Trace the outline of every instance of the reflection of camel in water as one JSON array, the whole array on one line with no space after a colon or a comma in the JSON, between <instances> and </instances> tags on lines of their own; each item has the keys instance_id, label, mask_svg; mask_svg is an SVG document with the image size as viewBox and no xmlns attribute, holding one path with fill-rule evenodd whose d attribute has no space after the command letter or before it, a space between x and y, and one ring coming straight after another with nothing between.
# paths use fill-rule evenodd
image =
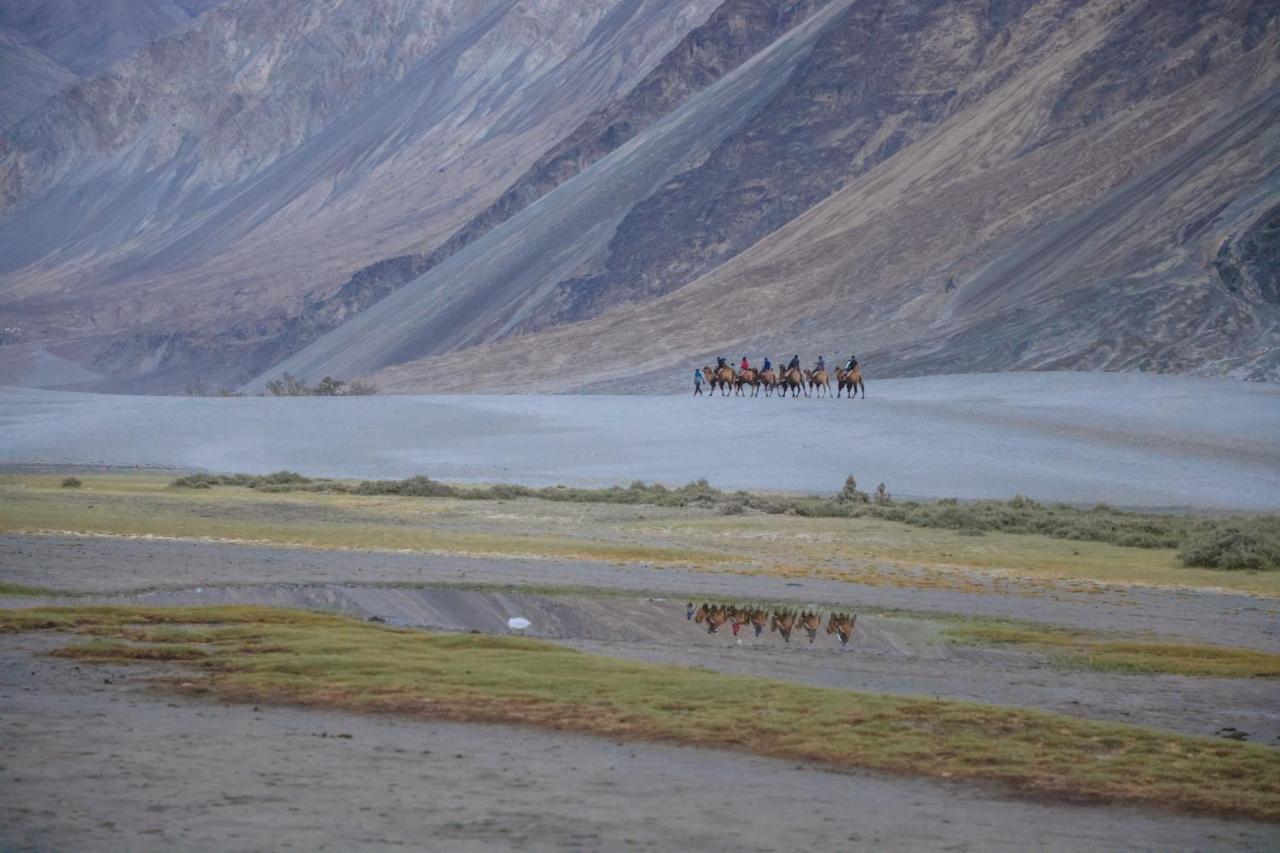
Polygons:
<instances>
[{"instance_id":1,"label":"reflection of camel in water","mask_svg":"<svg viewBox=\"0 0 1280 853\"><path fill-rule=\"evenodd\" d=\"M771 632L776 632L781 635L785 642L789 643L790 637L795 625L796 615L794 611L786 610L781 611L774 611L770 623L770 628Z\"/></svg>"},{"instance_id":2,"label":"reflection of camel in water","mask_svg":"<svg viewBox=\"0 0 1280 853\"><path fill-rule=\"evenodd\" d=\"M811 644L815 642L816 636L823 623L821 613L815 610L776 609L771 611L761 607L704 603L696 609L691 601L686 608L686 618L700 624L706 623L708 634L716 634L726 623L730 624L733 636L737 637L744 626L751 625L755 637L762 636L766 623L772 633L778 633L788 644L795 627L803 628ZM845 612L831 612L826 623L826 634L835 635L842 645L847 645L853 633L857 618L856 614Z\"/></svg>"},{"instance_id":3,"label":"reflection of camel in water","mask_svg":"<svg viewBox=\"0 0 1280 853\"><path fill-rule=\"evenodd\" d=\"M693 621L699 624L706 622L709 634L713 634L729 620L728 608L722 605L712 606L704 603L695 614Z\"/></svg>"},{"instance_id":4,"label":"reflection of camel in water","mask_svg":"<svg viewBox=\"0 0 1280 853\"><path fill-rule=\"evenodd\" d=\"M806 633L811 644L814 642L818 630L821 626L821 617L818 612L805 610L799 617L799 623Z\"/></svg>"},{"instance_id":5,"label":"reflection of camel in water","mask_svg":"<svg viewBox=\"0 0 1280 853\"><path fill-rule=\"evenodd\" d=\"M836 634L842 645L847 645L855 627L856 619L856 614L842 613L832 613L829 617L826 631L827 635Z\"/></svg>"},{"instance_id":6,"label":"reflection of camel in water","mask_svg":"<svg viewBox=\"0 0 1280 853\"><path fill-rule=\"evenodd\" d=\"M844 388L848 390L848 399L852 399L856 396L857 390L861 388L863 400L865 397L865 385L862 378L860 367L855 365L851 370L847 371L842 368L836 368L835 373L837 385L837 399Z\"/></svg>"},{"instance_id":7,"label":"reflection of camel in water","mask_svg":"<svg viewBox=\"0 0 1280 853\"><path fill-rule=\"evenodd\" d=\"M734 385L736 376L734 371L731 367L714 368L705 365L702 371L709 386L708 396L712 396L716 387L720 387L722 391L721 396L728 396L730 387Z\"/></svg>"}]
</instances>

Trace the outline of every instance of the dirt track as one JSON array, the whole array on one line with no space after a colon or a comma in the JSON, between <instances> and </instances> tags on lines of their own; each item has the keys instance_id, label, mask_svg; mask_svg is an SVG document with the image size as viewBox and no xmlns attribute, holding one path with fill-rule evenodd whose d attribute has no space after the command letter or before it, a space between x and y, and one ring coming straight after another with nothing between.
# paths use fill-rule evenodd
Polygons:
<instances>
[{"instance_id":1,"label":"dirt track","mask_svg":"<svg viewBox=\"0 0 1280 853\"><path fill-rule=\"evenodd\" d=\"M140 692L138 669L84 667L37 655L53 637L0 638L0 788L0 846L7 848L231 850L279 846L283 838L302 850L438 846L452 850L693 849L705 850L840 849L1135 849L1269 849L1280 840L1277 828L1241 821L1187 818L1121 808L1050 805L1011 800L983 787L939 784L870 773L832 774L750 756L644 744L627 744L521 729L428 723L272 708L259 711L172 699Z\"/></svg>"}]
</instances>

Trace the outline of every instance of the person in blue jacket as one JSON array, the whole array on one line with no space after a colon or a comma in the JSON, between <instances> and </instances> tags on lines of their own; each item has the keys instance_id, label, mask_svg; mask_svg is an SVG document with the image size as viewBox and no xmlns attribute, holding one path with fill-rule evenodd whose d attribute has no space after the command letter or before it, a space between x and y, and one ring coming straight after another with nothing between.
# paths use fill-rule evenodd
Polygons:
<instances>
[{"instance_id":1,"label":"person in blue jacket","mask_svg":"<svg viewBox=\"0 0 1280 853\"><path fill-rule=\"evenodd\" d=\"M702 390L703 374L701 370L695 368L693 372L694 382L694 395L702 395Z\"/></svg>"}]
</instances>

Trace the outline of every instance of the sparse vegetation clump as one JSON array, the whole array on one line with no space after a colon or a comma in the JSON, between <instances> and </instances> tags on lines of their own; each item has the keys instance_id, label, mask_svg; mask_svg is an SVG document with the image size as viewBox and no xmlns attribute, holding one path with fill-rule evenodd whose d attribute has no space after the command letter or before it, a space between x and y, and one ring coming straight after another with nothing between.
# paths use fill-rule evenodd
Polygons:
<instances>
[{"instance_id":1,"label":"sparse vegetation clump","mask_svg":"<svg viewBox=\"0 0 1280 853\"><path fill-rule=\"evenodd\" d=\"M965 644L1023 646L1044 651L1066 666L1128 674L1169 674L1193 676L1255 678L1280 678L1280 654L1252 649L1191 643L1165 642L1102 635L1084 631L987 619L974 619L942 631L942 637L950 642Z\"/></svg>"},{"instance_id":2,"label":"sparse vegetation clump","mask_svg":"<svg viewBox=\"0 0 1280 853\"><path fill-rule=\"evenodd\" d=\"M307 478L289 471L262 476L195 474L175 480L174 487L203 489L219 485L280 492L301 491L472 500L506 500L529 498L562 502L640 504L668 507L700 507L731 516L750 512L818 518L872 518L926 528L951 530L966 536L981 536L987 533L1032 534L1066 540L1103 542L1124 547L1177 549L1184 566L1215 569L1260 571L1280 569L1280 515L1214 517L1128 512L1102 504L1087 509L1063 504L1045 504L1021 495L1005 501L989 500L962 502L955 499L900 501L892 498L883 482L872 496L860 490L855 478L849 475L840 492L832 496L771 495L744 491L725 492L701 479L677 488L637 480L626 487L532 487L510 484L460 486L420 476L399 480L368 480L354 485L339 481Z\"/></svg>"},{"instance_id":3,"label":"sparse vegetation clump","mask_svg":"<svg viewBox=\"0 0 1280 853\"><path fill-rule=\"evenodd\" d=\"M83 486L82 482L78 477L72 476L68 476L61 481L61 487L66 488L79 488Z\"/></svg>"},{"instance_id":4,"label":"sparse vegetation clump","mask_svg":"<svg viewBox=\"0 0 1280 853\"><path fill-rule=\"evenodd\" d=\"M292 471L282 470L264 475L249 475L245 474L225 475L206 473L197 473L180 477L171 483L171 487L193 489L209 489L215 486L236 486L263 491L321 491L344 492L348 490L345 485L334 481L311 479Z\"/></svg>"},{"instance_id":5,"label":"sparse vegetation clump","mask_svg":"<svg viewBox=\"0 0 1280 853\"><path fill-rule=\"evenodd\" d=\"M313 386L307 384L306 380L289 373L285 373L280 377L266 382L267 391L273 396L284 397L322 396L365 396L377 394L377 388L375 384L367 380L356 379L349 382L326 376Z\"/></svg>"},{"instance_id":6,"label":"sparse vegetation clump","mask_svg":"<svg viewBox=\"0 0 1280 853\"><path fill-rule=\"evenodd\" d=\"M1274 516L1243 521L1235 520L1222 524L1194 528L1181 546L1178 557L1186 565L1225 570L1268 570L1280 566L1280 522Z\"/></svg>"},{"instance_id":7,"label":"sparse vegetation clump","mask_svg":"<svg viewBox=\"0 0 1280 853\"><path fill-rule=\"evenodd\" d=\"M244 393L225 387L214 387L209 385L202 379L198 378L183 388L182 396L195 397L219 397L224 398L245 396Z\"/></svg>"}]
</instances>

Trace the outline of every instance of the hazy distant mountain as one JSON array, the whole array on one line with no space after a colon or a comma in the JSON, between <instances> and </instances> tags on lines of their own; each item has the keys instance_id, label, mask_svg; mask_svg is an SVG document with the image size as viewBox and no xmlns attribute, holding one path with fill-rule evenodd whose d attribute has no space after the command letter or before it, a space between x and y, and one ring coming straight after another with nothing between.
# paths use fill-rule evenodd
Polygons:
<instances>
[{"instance_id":1,"label":"hazy distant mountain","mask_svg":"<svg viewBox=\"0 0 1280 853\"><path fill-rule=\"evenodd\" d=\"M16 34L0 30L0 80L4 81L0 89L0 130L28 113L40 103L79 78Z\"/></svg>"},{"instance_id":2,"label":"hazy distant mountain","mask_svg":"<svg viewBox=\"0 0 1280 853\"><path fill-rule=\"evenodd\" d=\"M373 375L386 390L670 388L682 367L716 355L856 352L879 374L1050 367L1165 370L1280 379L1280 18L1273 3L1088 0L598 0L594 2L266 0L225 5L61 95L0 138L0 380L170 391L197 376L222 385L280 373Z\"/></svg>"},{"instance_id":3,"label":"hazy distant mountain","mask_svg":"<svg viewBox=\"0 0 1280 853\"><path fill-rule=\"evenodd\" d=\"M4 0L0 8L0 130L25 115L43 101L80 78L95 75L111 63L127 57L149 41L167 35L224 0Z\"/></svg>"},{"instance_id":4,"label":"hazy distant mountain","mask_svg":"<svg viewBox=\"0 0 1280 853\"><path fill-rule=\"evenodd\" d=\"M130 55L147 42L166 35L226 0L5 0L0 6L0 29L21 35L32 45L77 76L91 76L112 63Z\"/></svg>"},{"instance_id":5,"label":"hazy distant mountain","mask_svg":"<svg viewBox=\"0 0 1280 853\"><path fill-rule=\"evenodd\" d=\"M245 374L243 355L272 340L313 291L337 288L353 270L400 250L442 239L491 201L540 154L597 108L626 91L714 9L712 0L501 0L378 0L374 2L263 0L227 4L55 99L5 134L0 153L0 305L17 362L36 347L115 378L140 377L144 387L170 387L192 375Z\"/></svg>"}]
</instances>

